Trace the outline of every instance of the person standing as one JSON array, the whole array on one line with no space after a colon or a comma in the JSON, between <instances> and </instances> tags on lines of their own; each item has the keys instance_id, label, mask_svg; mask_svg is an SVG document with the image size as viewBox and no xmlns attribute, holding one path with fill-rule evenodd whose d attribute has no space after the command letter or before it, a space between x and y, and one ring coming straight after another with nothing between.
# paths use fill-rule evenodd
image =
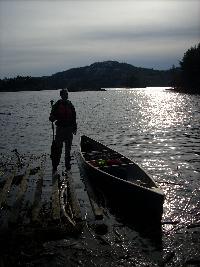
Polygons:
<instances>
[{"instance_id":1,"label":"person standing","mask_svg":"<svg viewBox=\"0 0 200 267\"><path fill-rule=\"evenodd\" d=\"M68 99L68 91L67 89L63 89L61 90L60 91L60 95L61 99L58 100L52 107L49 119L52 123L55 121L56 127L55 146L54 153L57 155L51 155L52 157L53 173L55 173L60 162L61 155L62 153L63 143L65 143L65 165L66 171L70 170L71 168L70 160L71 160L70 154L73 137L73 133L75 136L77 131L76 113L75 109L73 105Z\"/></svg>"}]
</instances>

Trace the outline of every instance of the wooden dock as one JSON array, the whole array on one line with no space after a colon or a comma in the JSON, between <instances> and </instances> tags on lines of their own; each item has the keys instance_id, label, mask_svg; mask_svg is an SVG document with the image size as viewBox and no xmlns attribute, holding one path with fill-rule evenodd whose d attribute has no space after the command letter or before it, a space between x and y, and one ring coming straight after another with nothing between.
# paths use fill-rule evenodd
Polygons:
<instances>
[{"instance_id":1,"label":"wooden dock","mask_svg":"<svg viewBox=\"0 0 200 267\"><path fill-rule=\"evenodd\" d=\"M62 169L57 175L52 175L51 161L49 155L44 154L39 156L31 155L21 155L20 159L14 155L0 155L0 237L4 236L14 230L15 233L22 234L27 231L35 233L35 231L44 232L48 232L48 230L59 233L70 234L79 232L83 226L83 222L79 202L76 195L73 178L73 171L70 173L62 173ZM79 174L76 171L76 176Z\"/></svg>"},{"instance_id":2,"label":"wooden dock","mask_svg":"<svg viewBox=\"0 0 200 267\"><path fill-rule=\"evenodd\" d=\"M103 222L103 209L97 204L90 185L84 182L80 172L78 161L76 154L72 152L72 158L71 162L72 166L71 171L67 173L63 173L65 163L61 162L57 175L52 175L52 170L50 156L46 154L40 155L17 155L0 155L0 239L7 236L7 233L13 233L18 235L26 233L30 233L34 235L49 235L60 236L76 234L81 232L86 224L98 221L97 224Z\"/></svg>"}]
</instances>

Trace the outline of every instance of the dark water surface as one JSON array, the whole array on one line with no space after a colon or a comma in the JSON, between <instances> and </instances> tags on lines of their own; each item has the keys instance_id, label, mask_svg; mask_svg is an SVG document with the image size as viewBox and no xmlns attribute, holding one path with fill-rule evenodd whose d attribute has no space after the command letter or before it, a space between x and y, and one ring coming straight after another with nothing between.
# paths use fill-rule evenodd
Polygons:
<instances>
[{"instance_id":1,"label":"dark water surface","mask_svg":"<svg viewBox=\"0 0 200 267\"><path fill-rule=\"evenodd\" d=\"M73 150L77 150L80 135L85 134L109 146L127 156L143 167L155 180L163 190L166 196L164 206L162 233L163 249L159 253L147 245L141 249L145 256L151 255L151 260L163 256L169 257L167 266L183 266L183 264L194 264L185 266L198 266L200 262L200 233L200 130L200 96L175 93L159 88L145 88L147 89L121 90L111 90L103 92L84 92L70 93L69 97L77 110L78 132L73 141ZM39 92L28 92L0 93L0 152L10 154L15 147L20 153L31 153L38 154L49 153L52 137L51 125L48 120L51 99L56 101L59 95L59 91L43 91ZM118 248L130 255L132 246L136 247L134 233L126 231L129 241L123 243L123 247ZM119 266L152 266L143 261L145 265L131 261L129 256L129 261L121 262ZM170 255L173 260L173 264L170 263ZM141 238L139 242L146 242Z\"/></svg>"}]
</instances>

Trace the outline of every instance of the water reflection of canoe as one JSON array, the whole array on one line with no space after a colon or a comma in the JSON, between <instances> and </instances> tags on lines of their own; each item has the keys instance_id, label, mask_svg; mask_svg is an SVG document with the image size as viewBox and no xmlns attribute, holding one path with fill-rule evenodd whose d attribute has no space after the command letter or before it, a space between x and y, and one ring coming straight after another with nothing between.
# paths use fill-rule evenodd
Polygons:
<instances>
[{"instance_id":1,"label":"water reflection of canoe","mask_svg":"<svg viewBox=\"0 0 200 267\"><path fill-rule=\"evenodd\" d=\"M128 210L129 214L134 216L136 215L135 211L139 212L141 216L145 214L146 219L154 217L161 219L163 210L164 194L151 177L138 165L128 158L104 145L84 135L81 138L80 148L81 146L81 161L88 177L105 195L109 196L113 199L115 199L117 205L122 204L124 208Z\"/></svg>"}]
</instances>

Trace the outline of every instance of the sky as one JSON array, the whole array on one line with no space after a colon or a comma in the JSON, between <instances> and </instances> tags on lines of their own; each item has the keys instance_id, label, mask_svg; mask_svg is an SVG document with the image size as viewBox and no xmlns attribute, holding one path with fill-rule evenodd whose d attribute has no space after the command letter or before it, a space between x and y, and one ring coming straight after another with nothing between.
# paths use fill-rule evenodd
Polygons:
<instances>
[{"instance_id":1,"label":"sky","mask_svg":"<svg viewBox=\"0 0 200 267\"><path fill-rule=\"evenodd\" d=\"M200 42L200 0L72 0L27 0L0 0L0 78L20 76L42 76L49 75L72 68L86 66L96 62L111 60L128 63L135 66L163 70L170 69L172 65L179 66L179 62L187 50Z\"/></svg>"}]
</instances>

